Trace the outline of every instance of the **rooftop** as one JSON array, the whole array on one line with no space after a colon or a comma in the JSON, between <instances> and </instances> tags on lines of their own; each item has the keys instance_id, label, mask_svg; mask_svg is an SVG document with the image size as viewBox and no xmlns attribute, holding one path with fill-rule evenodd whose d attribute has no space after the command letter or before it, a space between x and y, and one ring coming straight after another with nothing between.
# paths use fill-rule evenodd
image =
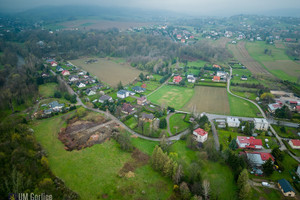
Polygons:
<instances>
[{"instance_id":1,"label":"rooftop","mask_svg":"<svg viewBox=\"0 0 300 200\"><path fill-rule=\"evenodd\" d=\"M195 132L199 135L203 136L209 133L207 133L207 132L200 128L197 129L193 131Z\"/></svg>"},{"instance_id":2,"label":"rooftop","mask_svg":"<svg viewBox=\"0 0 300 200\"><path fill-rule=\"evenodd\" d=\"M295 191L288 181L285 179L282 179L278 180L278 182L279 183L281 187L285 194L286 193L291 191L295 192Z\"/></svg>"}]
</instances>

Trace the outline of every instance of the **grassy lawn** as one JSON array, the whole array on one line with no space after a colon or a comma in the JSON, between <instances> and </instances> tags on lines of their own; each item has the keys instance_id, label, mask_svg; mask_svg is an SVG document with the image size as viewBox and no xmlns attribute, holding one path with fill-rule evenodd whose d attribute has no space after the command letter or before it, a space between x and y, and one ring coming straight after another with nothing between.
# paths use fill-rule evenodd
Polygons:
<instances>
[{"instance_id":1,"label":"grassy lawn","mask_svg":"<svg viewBox=\"0 0 300 200\"><path fill-rule=\"evenodd\" d=\"M171 116L169 121L170 125L170 129L172 134L175 134L183 131L189 127L190 123L186 122L187 121L184 121L185 116L186 118L186 114L175 114Z\"/></svg>"},{"instance_id":2,"label":"grassy lawn","mask_svg":"<svg viewBox=\"0 0 300 200\"><path fill-rule=\"evenodd\" d=\"M144 82L146 85L146 91L142 93L142 94L146 95L150 93L160 86L161 84L159 82L157 82L161 79L158 79L158 81L148 81L141 82L137 82L136 84L129 87L130 89L135 86L141 86Z\"/></svg>"},{"instance_id":3,"label":"grassy lawn","mask_svg":"<svg viewBox=\"0 0 300 200\"><path fill-rule=\"evenodd\" d=\"M236 97L230 94L228 94L229 103L230 107L230 114L234 116L254 117L257 117L257 114L260 113L257 107L253 104L249 102L242 99Z\"/></svg>"},{"instance_id":4,"label":"grassy lawn","mask_svg":"<svg viewBox=\"0 0 300 200\"><path fill-rule=\"evenodd\" d=\"M226 87L226 82L213 82L210 80L208 81L200 81L196 83L196 85L203 86L218 87Z\"/></svg>"},{"instance_id":5,"label":"grassy lawn","mask_svg":"<svg viewBox=\"0 0 300 200\"><path fill-rule=\"evenodd\" d=\"M236 192L237 188L232 172L229 167L222 162L213 162L206 160L200 160L197 156L197 151L193 151L186 147L186 142L181 140L175 142L171 147L170 152L177 152L179 160L184 160L186 164L185 168L193 162L200 162L202 173L201 172L202 179L206 179L210 181L212 191L214 194L218 193L218 199L236 199Z\"/></svg>"},{"instance_id":6,"label":"grassy lawn","mask_svg":"<svg viewBox=\"0 0 300 200\"><path fill-rule=\"evenodd\" d=\"M236 139L236 137L241 135L243 134L238 134L240 133L224 130L219 129L217 130L220 144L223 144L223 150L227 149L228 147L229 149L229 145L231 141L228 141L229 135L230 137L230 134L232 139Z\"/></svg>"},{"instance_id":7,"label":"grassy lawn","mask_svg":"<svg viewBox=\"0 0 300 200\"><path fill-rule=\"evenodd\" d=\"M298 157L300 157L300 150L298 149L293 149L288 142L284 140L283 142L288 149L291 153Z\"/></svg>"},{"instance_id":8,"label":"grassy lawn","mask_svg":"<svg viewBox=\"0 0 300 200\"><path fill-rule=\"evenodd\" d=\"M247 88L236 86L231 86L231 92L239 96L250 99L251 100L255 100L257 96L256 91L251 89L252 88Z\"/></svg>"},{"instance_id":9,"label":"grassy lawn","mask_svg":"<svg viewBox=\"0 0 300 200\"><path fill-rule=\"evenodd\" d=\"M196 61L189 61L187 64L188 67L204 67L204 66L207 62L206 61L198 60Z\"/></svg>"},{"instance_id":10,"label":"grassy lawn","mask_svg":"<svg viewBox=\"0 0 300 200\"><path fill-rule=\"evenodd\" d=\"M153 103L160 105L164 104L168 106L174 107L175 109L179 109L183 107L191 98L193 96L194 90L190 88L188 88L177 86L165 85L149 96L148 99L149 100Z\"/></svg>"},{"instance_id":11,"label":"grassy lawn","mask_svg":"<svg viewBox=\"0 0 300 200\"><path fill-rule=\"evenodd\" d=\"M259 191L256 190L252 188L252 198L250 198L254 200L261 199L268 200L283 199L283 196L281 192L277 190L269 188L263 187L256 187Z\"/></svg>"},{"instance_id":12,"label":"grassy lawn","mask_svg":"<svg viewBox=\"0 0 300 200\"><path fill-rule=\"evenodd\" d=\"M256 84L259 84L259 81L256 79L252 77L252 73L247 69L234 69L233 67L232 73L233 77L231 79L231 83L246 83L251 84L249 83L254 84L252 83ZM243 75L247 76L248 81L241 80L241 78Z\"/></svg>"},{"instance_id":13,"label":"grassy lawn","mask_svg":"<svg viewBox=\"0 0 300 200\"><path fill-rule=\"evenodd\" d=\"M57 134L62 126L66 125L60 116L36 122L33 126L37 140L43 147L47 153L50 167L53 173L64 181L68 187L78 193L82 199L102 199L102 195L107 194L109 199L144 199L145 196L150 199L166 199L172 194L172 182L168 179L163 177L157 172L153 171L149 164L135 170L135 177L128 179L119 177L118 172L122 167L131 157L130 153L125 152L120 149L118 144L113 140L109 140L102 144L98 144L86 149L71 152L64 150L64 146L57 138ZM150 152L151 145L149 149L144 147L143 151ZM134 144L140 143L135 140ZM145 190L145 194L141 193Z\"/></svg>"},{"instance_id":14,"label":"grassy lawn","mask_svg":"<svg viewBox=\"0 0 300 200\"><path fill-rule=\"evenodd\" d=\"M58 84L56 83L45 83L47 84L39 85L39 92L41 96L45 98L52 97L54 96L55 91L59 90L58 89Z\"/></svg>"},{"instance_id":15,"label":"grassy lawn","mask_svg":"<svg viewBox=\"0 0 300 200\"><path fill-rule=\"evenodd\" d=\"M300 139L300 137L296 134L300 131L297 131L297 128L289 127L285 127L286 133L285 133L280 130L281 126L276 125L272 125L272 126L280 137L295 139Z\"/></svg>"}]
</instances>

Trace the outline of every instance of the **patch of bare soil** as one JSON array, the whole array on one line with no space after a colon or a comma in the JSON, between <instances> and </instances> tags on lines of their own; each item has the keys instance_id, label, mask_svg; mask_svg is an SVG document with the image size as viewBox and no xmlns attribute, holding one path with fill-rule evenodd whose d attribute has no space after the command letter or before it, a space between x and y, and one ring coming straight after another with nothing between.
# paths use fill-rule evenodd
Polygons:
<instances>
[{"instance_id":1,"label":"patch of bare soil","mask_svg":"<svg viewBox=\"0 0 300 200\"><path fill-rule=\"evenodd\" d=\"M103 117L98 117L97 120L93 120L89 121L85 120L80 120L75 118L68 121L68 125L67 128L62 128L60 132L58 137L64 144L66 150L71 151L75 149L78 150L98 144L103 142L107 139L111 137L114 132L117 132L118 124L113 121L109 121Z\"/></svg>"},{"instance_id":2,"label":"patch of bare soil","mask_svg":"<svg viewBox=\"0 0 300 200\"><path fill-rule=\"evenodd\" d=\"M138 149L137 148L132 152L131 157L132 158L130 161L126 162L122 168L119 172L119 175L123 177L124 176L128 177L126 176L134 177L134 170L139 167L143 166L147 164L150 158L149 155L146 154L142 152Z\"/></svg>"}]
</instances>

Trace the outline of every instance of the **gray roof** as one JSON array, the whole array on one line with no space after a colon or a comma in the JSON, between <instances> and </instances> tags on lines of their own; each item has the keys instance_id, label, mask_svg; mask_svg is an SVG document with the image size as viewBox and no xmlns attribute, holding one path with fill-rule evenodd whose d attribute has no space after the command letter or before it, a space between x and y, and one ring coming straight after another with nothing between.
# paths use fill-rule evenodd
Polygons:
<instances>
[{"instance_id":1,"label":"gray roof","mask_svg":"<svg viewBox=\"0 0 300 200\"><path fill-rule=\"evenodd\" d=\"M104 95L100 97L99 100L105 101L110 99L113 98L108 95Z\"/></svg>"},{"instance_id":2,"label":"gray roof","mask_svg":"<svg viewBox=\"0 0 300 200\"><path fill-rule=\"evenodd\" d=\"M136 86L132 88L132 90L137 91L145 91L146 89L139 86Z\"/></svg>"},{"instance_id":3,"label":"gray roof","mask_svg":"<svg viewBox=\"0 0 300 200\"><path fill-rule=\"evenodd\" d=\"M285 194L286 193L291 191L295 192L295 191L288 181L285 179L281 179L279 180L278 181L278 182L283 190Z\"/></svg>"},{"instance_id":4,"label":"gray roof","mask_svg":"<svg viewBox=\"0 0 300 200\"><path fill-rule=\"evenodd\" d=\"M256 166L260 166L265 163L263 161L261 158L261 155L256 153L247 153L247 157L250 163Z\"/></svg>"},{"instance_id":5,"label":"gray roof","mask_svg":"<svg viewBox=\"0 0 300 200\"><path fill-rule=\"evenodd\" d=\"M127 91L125 90L120 90L116 93L123 95L125 95Z\"/></svg>"},{"instance_id":6,"label":"gray roof","mask_svg":"<svg viewBox=\"0 0 300 200\"><path fill-rule=\"evenodd\" d=\"M150 120L154 119L154 115L151 113L152 114L142 113L142 118L147 119L152 119Z\"/></svg>"},{"instance_id":7,"label":"gray roof","mask_svg":"<svg viewBox=\"0 0 300 200\"><path fill-rule=\"evenodd\" d=\"M62 106L63 108L64 104L60 104L56 101L52 101L54 102L49 103L49 107L52 108L59 106Z\"/></svg>"}]
</instances>

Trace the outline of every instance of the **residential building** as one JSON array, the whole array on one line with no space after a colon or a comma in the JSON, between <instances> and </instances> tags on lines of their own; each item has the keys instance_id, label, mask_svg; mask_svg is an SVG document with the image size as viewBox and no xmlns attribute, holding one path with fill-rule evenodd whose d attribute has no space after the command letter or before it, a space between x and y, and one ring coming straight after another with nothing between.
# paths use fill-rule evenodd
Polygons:
<instances>
[{"instance_id":1,"label":"residential building","mask_svg":"<svg viewBox=\"0 0 300 200\"><path fill-rule=\"evenodd\" d=\"M221 66L216 64L214 64L213 67L214 68L220 69L221 71Z\"/></svg>"},{"instance_id":2,"label":"residential building","mask_svg":"<svg viewBox=\"0 0 300 200\"><path fill-rule=\"evenodd\" d=\"M240 120L237 118L231 117L227 117L227 121L228 127L239 127L240 125Z\"/></svg>"},{"instance_id":3,"label":"residential building","mask_svg":"<svg viewBox=\"0 0 300 200\"><path fill-rule=\"evenodd\" d=\"M173 83L174 83L178 84L182 79L182 77L180 76L174 76L173 79Z\"/></svg>"},{"instance_id":4,"label":"residential building","mask_svg":"<svg viewBox=\"0 0 300 200\"><path fill-rule=\"evenodd\" d=\"M145 96L141 96L143 97L137 98L137 104L140 105L145 105L147 102L147 97Z\"/></svg>"},{"instance_id":5,"label":"residential building","mask_svg":"<svg viewBox=\"0 0 300 200\"><path fill-rule=\"evenodd\" d=\"M269 126L269 124L265 118L254 118L254 125L256 130L268 130Z\"/></svg>"},{"instance_id":6,"label":"residential building","mask_svg":"<svg viewBox=\"0 0 300 200\"><path fill-rule=\"evenodd\" d=\"M78 76L70 76L69 79L70 82L74 82L79 80Z\"/></svg>"},{"instance_id":7,"label":"residential building","mask_svg":"<svg viewBox=\"0 0 300 200\"><path fill-rule=\"evenodd\" d=\"M119 90L117 93L117 97L120 98L125 98L131 95L135 95L135 92L130 91L126 90Z\"/></svg>"},{"instance_id":8,"label":"residential building","mask_svg":"<svg viewBox=\"0 0 300 200\"><path fill-rule=\"evenodd\" d=\"M139 86L136 86L132 88L133 91L137 93L141 93L146 91L146 89Z\"/></svg>"},{"instance_id":9,"label":"residential building","mask_svg":"<svg viewBox=\"0 0 300 200\"><path fill-rule=\"evenodd\" d=\"M81 82L79 82L75 85L79 88L87 87L85 86L87 85Z\"/></svg>"},{"instance_id":10,"label":"residential building","mask_svg":"<svg viewBox=\"0 0 300 200\"><path fill-rule=\"evenodd\" d=\"M294 149L300 149L300 140L296 139L292 139L288 142L290 146Z\"/></svg>"},{"instance_id":11,"label":"residential building","mask_svg":"<svg viewBox=\"0 0 300 200\"><path fill-rule=\"evenodd\" d=\"M256 152L245 152L248 160L251 165L256 167L260 167L269 159L271 159L274 164L275 159L274 158L271 154L272 153Z\"/></svg>"},{"instance_id":12,"label":"residential building","mask_svg":"<svg viewBox=\"0 0 300 200\"><path fill-rule=\"evenodd\" d=\"M62 104L60 104L56 101L54 101L48 104L51 109L56 112L61 111L61 110L64 106L63 102Z\"/></svg>"},{"instance_id":13,"label":"residential building","mask_svg":"<svg viewBox=\"0 0 300 200\"><path fill-rule=\"evenodd\" d=\"M245 80L247 80L247 76L243 75L241 76L241 80L247 81Z\"/></svg>"},{"instance_id":14,"label":"residential building","mask_svg":"<svg viewBox=\"0 0 300 200\"><path fill-rule=\"evenodd\" d=\"M295 195L295 191L288 181L285 179L281 179L279 180L278 181L278 186L282 192L284 196L289 197L294 197Z\"/></svg>"},{"instance_id":15,"label":"residential building","mask_svg":"<svg viewBox=\"0 0 300 200\"><path fill-rule=\"evenodd\" d=\"M132 114L134 112L134 108L131 104L125 103L124 103L122 107L122 112L126 114Z\"/></svg>"},{"instance_id":16,"label":"residential building","mask_svg":"<svg viewBox=\"0 0 300 200\"><path fill-rule=\"evenodd\" d=\"M151 113L152 114L142 113L140 120L141 118L141 120L150 122L153 121L154 117L155 116Z\"/></svg>"},{"instance_id":17,"label":"residential building","mask_svg":"<svg viewBox=\"0 0 300 200\"><path fill-rule=\"evenodd\" d=\"M187 75L187 78L188 82L193 83L195 83L196 79L194 76L195 75Z\"/></svg>"},{"instance_id":18,"label":"residential building","mask_svg":"<svg viewBox=\"0 0 300 200\"><path fill-rule=\"evenodd\" d=\"M194 135L197 142L201 142L202 143L206 141L208 137L208 133L202 129L200 128L197 129L193 131L193 135Z\"/></svg>"},{"instance_id":19,"label":"residential building","mask_svg":"<svg viewBox=\"0 0 300 200\"><path fill-rule=\"evenodd\" d=\"M57 62L53 61L52 60L51 65L53 67L55 67L59 64Z\"/></svg>"},{"instance_id":20,"label":"residential building","mask_svg":"<svg viewBox=\"0 0 300 200\"><path fill-rule=\"evenodd\" d=\"M212 80L212 81L217 82L221 81L220 80L220 76L214 76Z\"/></svg>"},{"instance_id":21,"label":"residential building","mask_svg":"<svg viewBox=\"0 0 300 200\"><path fill-rule=\"evenodd\" d=\"M103 95L99 98L99 102L102 103L106 102L104 101L108 101L112 102L113 101L112 97L111 97L108 95Z\"/></svg>"},{"instance_id":22,"label":"residential building","mask_svg":"<svg viewBox=\"0 0 300 200\"><path fill-rule=\"evenodd\" d=\"M217 76L218 76L223 79L227 78L226 77L226 72L224 71L217 71L216 77Z\"/></svg>"},{"instance_id":23,"label":"residential building","mask_svg":"<svg viewBox=\"0 0 300 200\"><path fill-rule=\"evenodd\" d=\"M243 148L256 149L262 149L262 141L261 139L257 139L253 137L237 136L236 142L237 142L239 148Z\"/></svg>"},{"instance_id":24,"label":"residential building","mask_svg":"<svg viewBox=\"0 0 300 200\"><path fill-rule=\"evenodd\" d=\"M269 104L268 107L269 112L274 113L275 113L276 110L282 107L283 106L278 103L271 103L273 104Z\"/></svg>"},{"instance_id":25,"label":"residential building","mask_svg":"<svg viewBox=\"0 0 300 200\"><path fill-rule=\"evenodd\" d=\"M67 70L63 70L62 73L63 77L64 76L70 75L70 72Z\"/></svg>"},{"instance_id":26,"label":"residential building","mask_svg":"<svg viewBox=\"0 0 300 200\"><path fill-rule=\"evenodd\" d=\"M300 178L300 165L299 163L297 169L296 173Z\"/></svg>"},{"instance_id":27,"label":"residential building","mask_svg":"<svg viewBox=\"0 0 300 200\"><path fill-rule=\"evenodd\" d=\"M61 72L64 70L62 67L58 66L56 67L56 71Z\"/></svg>"},{"instance_id":28,"label":"residential building","mask_svg":"<svg viewBox=\"0 0 300 200\"><path fill-rule=\"evenodd\" d=\"M95 91L90 88L86 90L86 94L89 96L95 95L97 93Z\"/></svg>"}]
</instances>

